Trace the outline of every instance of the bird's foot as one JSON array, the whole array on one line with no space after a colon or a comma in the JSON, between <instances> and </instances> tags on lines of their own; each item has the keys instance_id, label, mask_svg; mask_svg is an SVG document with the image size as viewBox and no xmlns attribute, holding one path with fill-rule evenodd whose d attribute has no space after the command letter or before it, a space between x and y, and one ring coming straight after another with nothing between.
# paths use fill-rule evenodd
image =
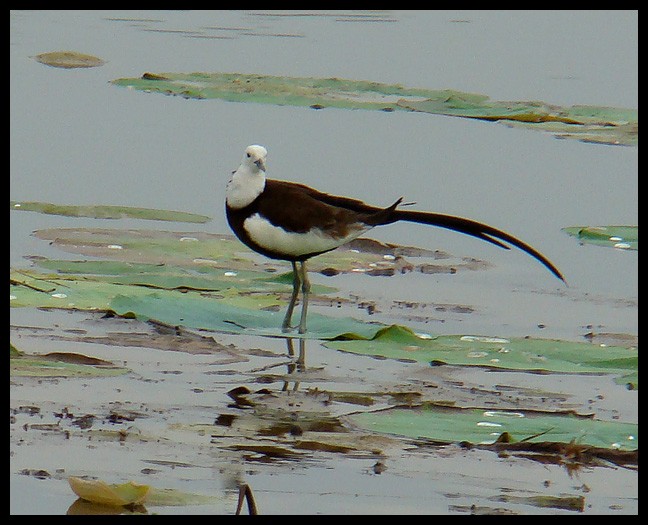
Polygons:
<instances>
[{"instance_id":1,"label":"bird's foot","mask_svg":"<svg viewBox=\"0 0 648 525\"><path fill-rule=\"evenodd\" d=\"M307 331L306 327L298 326L292 326L288 325L286 326L282 326L282 333L289 333L294 331L298 328L298 334L305 334Z\"/></svg>"}]
</instances>

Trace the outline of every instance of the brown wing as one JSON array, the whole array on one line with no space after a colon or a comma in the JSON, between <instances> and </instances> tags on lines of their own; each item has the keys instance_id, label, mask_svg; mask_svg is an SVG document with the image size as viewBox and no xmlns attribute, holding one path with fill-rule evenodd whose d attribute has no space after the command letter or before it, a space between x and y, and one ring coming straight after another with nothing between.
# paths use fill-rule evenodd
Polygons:
<instances>
[{"instance_id":1,"label":"brown wing","mask_svg":"<svg viewBox=\"0 0 648 525\"><path fill-rule=\"evenodd\" d=\"M334 237L343 237L347 235L350 229L358 228L362 226L367 215L382 210L367 205L358 200L334 196L319 192L303 185L268 179L263 193L257 204L258 212L273 224L298 233L304 233L317 226ZM277 206L277 202L289 203L281 207Z\"/></svg>"}]
</instances>

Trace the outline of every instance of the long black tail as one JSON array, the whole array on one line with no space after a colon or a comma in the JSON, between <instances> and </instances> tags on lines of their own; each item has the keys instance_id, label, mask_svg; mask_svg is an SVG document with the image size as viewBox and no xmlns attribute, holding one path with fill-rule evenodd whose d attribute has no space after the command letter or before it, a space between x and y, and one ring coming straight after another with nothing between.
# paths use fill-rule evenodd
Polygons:
<instances>
[{"instance_id":1,"label":"long black tail","mask_svg":"<svg viewBox=\"0 0 648 525\"><path fill-rule=\"evenodd\" d=\"M401 220L445 228L482 239L505 249L511 249L500 241L504 241L521 249L539 261L558 278L566 283L565 279L557 267L542 254L531 246L505 232L490 226L470 219L438 213L393 209L387 222L393 222Z\"/></svg>"}]
</instances>

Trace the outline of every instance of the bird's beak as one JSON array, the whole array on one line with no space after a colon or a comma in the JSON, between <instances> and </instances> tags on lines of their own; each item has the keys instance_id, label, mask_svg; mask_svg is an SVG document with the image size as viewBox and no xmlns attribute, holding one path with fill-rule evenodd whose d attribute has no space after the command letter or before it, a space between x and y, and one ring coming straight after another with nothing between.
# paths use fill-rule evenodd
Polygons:
<instances>
[{"instance_id":1,"label":"bird's beak","mask_svg":"<svg viewBox=\"0 0 648 525\"><path fill-rule=\"evenodd\" d=\"M254 163L260 170L265 172L266 170L266 168L265 163L263 159L259 159L254 162Z\"/></svg>"}]
</instances>

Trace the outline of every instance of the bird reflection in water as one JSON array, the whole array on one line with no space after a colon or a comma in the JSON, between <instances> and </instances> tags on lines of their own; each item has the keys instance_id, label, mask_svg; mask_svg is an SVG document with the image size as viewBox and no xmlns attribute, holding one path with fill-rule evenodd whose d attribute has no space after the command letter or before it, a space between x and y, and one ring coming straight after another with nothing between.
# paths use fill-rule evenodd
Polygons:
<instances>
[{"instance_id":1,"label":"bird reflection in water","mask_svg":"<svg viewBox=\"0 0 648 525\"><path fill-rule=\"evenodd\" d=\"M288 356L292 359L287 364L287 375L304 372L306 368L305 362L306 348L306 338L297 338L298 344L298 354L296 360L295 357L294 338L290 337L285 338ZM285 380L281 391L288 391L290 382ZM300 381L295 380L292 390L294 391L298 390Z\"/></svg>"}]
</instances>

